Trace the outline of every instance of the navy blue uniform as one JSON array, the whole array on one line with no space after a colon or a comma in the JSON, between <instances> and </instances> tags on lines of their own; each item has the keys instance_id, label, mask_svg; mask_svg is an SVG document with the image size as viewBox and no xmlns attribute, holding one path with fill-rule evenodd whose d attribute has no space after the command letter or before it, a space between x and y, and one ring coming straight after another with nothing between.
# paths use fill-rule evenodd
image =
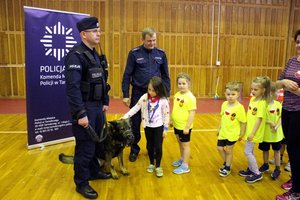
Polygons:
<instances>
[{"instance_id":1,"label":"navy blue uniform","mask_svg":"<svg viewBox=\"0 0 300 200\"><path fill-rule=\"evenodd\" d=\"M77 186L84 186L89 184L88 181L91 177L95 176L100 170L99 164L95 155L97 151L101 150L99 143L95 143L86 132L84 127L78 125L77 120L86 116L88 117L89 123L98 134L102 129L104 120L104 114L102 110L103 105L109 105L109 97L106 88L107 74L105 69L100 64L100 58L95 49L91 50L83 43L74 47L67 55L65 61L65 68L66 90L73 121L72 128L76 141L74 160L74 181ZM92 56L95 62L93 66L87 56L87 54ZM90 77L95 78L97 79L90 79ZM84 52L89 52L86 54L82 53Z\"/></svg>"},{"instance_id":2,"label":"navy blue uniform","mask_svg":"<svg viewBox=\"0 0 300 200\"><path fill-rule=\"evenodd\" d=\"M133 49L129 52L125 71L123 75L122 86L123 98L129 98L129 89L130 83L132 86L132 90L130 108L131 108L137 103L141 96L147 92L148 83L151 77L156 76L161 77L166 87L168 97L170 94L170 80L169 75L167 58L165 52L161 49L157 48L151 49L147 49L142 45ZM135 140L131 148L131 153L139 154L140 148L138 144L141 137L140 133L141 115L140 110L138 113L131 117L132 123L132 130L135 137Z\"/></svg>"}]
</instances>

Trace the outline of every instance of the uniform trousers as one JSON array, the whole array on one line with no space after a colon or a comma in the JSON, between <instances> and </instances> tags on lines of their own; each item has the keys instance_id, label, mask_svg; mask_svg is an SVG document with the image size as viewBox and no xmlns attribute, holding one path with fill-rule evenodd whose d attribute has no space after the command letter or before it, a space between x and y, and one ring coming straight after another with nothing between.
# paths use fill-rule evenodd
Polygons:
<instances>
[{"instance_id":1,"label":"uniform trousers","mask_svg":"<svg viewBox=\"0 0 300 200\"><path fill-rule=\"evenodd\" d=\"M84 128L76 123L72 124L72 130L76 140L74 160L74 181L77 186L85 186L89 184L89 179L97 174L100 170L100 166L97 159L97 152L102 151L102 145L93 141L90 137L86 132ZM94 129L96 133L100 132L103 126L104 115L102 111L102 104L95 102L87 102L86 106L89 123Z\"/></svg>"},{"instance_id":2,"label":"uniform trousers","mask_svg":"<svg viewBox=\"0 0 300 200\"><path fill-rule=\"evenodd\" d=\"M138 144L141 138L140 130L141 122L141 110L131 117L132 126L132 130L134 137L134 141L131 147L131 152L129 153L134 153L138 155L140 148ZM142 95L146 93L147 91L147 89L135 87L133 87L132 90L130 108L131 108L136 105L137 101L138 102Z\"/></svg>"}]
</instances>

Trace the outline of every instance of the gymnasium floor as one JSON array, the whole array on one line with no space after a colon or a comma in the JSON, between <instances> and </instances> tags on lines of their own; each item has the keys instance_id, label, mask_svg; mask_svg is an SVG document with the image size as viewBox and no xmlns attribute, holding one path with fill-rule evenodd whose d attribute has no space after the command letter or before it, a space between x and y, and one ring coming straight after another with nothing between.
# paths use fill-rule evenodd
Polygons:
<instances>
[{"instance_id":1,"label":"gymnasium floor","mask_svg":"<svg viewBox=\"0 0 300 200\"><path fill-rule=\"evenodd\" d=\"M0 99L0 114L11 114L26 113L26 100L24 99ZM198 99L197 102L197 113L201 114L202 113L216 113L220 112L221 105L224 100L225 99L220 99L216 100L212 99ZM121 99L111 99L110 101L109 114L117 114L124 113L128 110L123 104ZM248 98L244 98L241 102L244 106L247 106L248 102ZM171 107L172 105L172 100L170 103Z\"/></svg>"},{"instance_id":2,"label":"gymnasium floor","mask_svg":"<svg viewBox=\"0 0 300 200\"><path fill-rule=\"evenodd\" d=\"M140 142L141 150L138 160L133 163L128 161L130 148L124 148L124 164L131 174L128 178L121 175L119 180L100 180L91 182L92 186L99 192L99 199L147 200L154 199L171 199L176 200L189 199L202 200L206 199L227 200L243 200L247 199L262 200L274 199L276 195L284 192L280 185L288 180L290 173L284 171L284 167L288 159L285 153L280 177L275 181L270 178L271 171L264 174L264 179L258 183L252 184L245 183L244 178L238 175L238 170L247 168L247 160L243 153L244 141L239 142L235 145L234 162L231 175L225 178L219 176L218 169L222 162L216 148L216 131L219 125L220 117L218 113L223 100L199 99L197 103L198 108L193 131L193 139L191 143L191 155L190 164L192 173L178 176L172 173L173 167L169 164L178 158L179 152L176 139L171 130L164 142L164 156L162 162L164 170L164 177L159 179L145 171L146 167L149 163L146 147L146 141L143 135ZM76 192L73 183L73 165L62 165L57 158L60 153L72 155L74 151L74 141L67 142L40 148L33 149L29 151L26 148L27 135L26 126L26 100L1 100L0 101L0 138L1 144L0 165L1 199L50 199L61 200L68 199L79 200L83 198ZM127 109L120 100L111 100L109 115L110 119L118 119ZM257 161L260 166L263 162L260 151L256 148ZM245 98L242 102L246 106L249 100ZM118 171L117 159L113 160ZM272 171L275 165L270 165ZM274 157L270 153L270 158Z\"/></svg>"}]
</instances>

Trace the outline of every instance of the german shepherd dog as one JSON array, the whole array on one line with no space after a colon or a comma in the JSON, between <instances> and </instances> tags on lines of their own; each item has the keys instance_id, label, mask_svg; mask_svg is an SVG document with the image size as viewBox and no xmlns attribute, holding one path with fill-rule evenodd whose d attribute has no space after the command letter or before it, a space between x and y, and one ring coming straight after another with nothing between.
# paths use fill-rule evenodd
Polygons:
<instances>
[{"instance_id":1,"label":"german shepherd dog","mask_svg":"<svg viewBox=\"0 0 300 200\"><path fill-rule=\"evenodd\" d=\"M107 125L107 134L104 140L102 141L104 150L100 154L102 155L97 155L100 166L103 168L103 171L111 173L113 179L118 179L119 177L112 163L112 158L117 157L119 165L121 172L124 176L128 176L129 172L125 169L123 159L123 151L126 146L131 146L134 140L134 136L132 132L130 122L130 118L125 120L119 120L109 121ZM59 156L59 160L63 163L68 164L74 164L74 156L68 155L61 153Z\"/></svg>"}]
</instances>

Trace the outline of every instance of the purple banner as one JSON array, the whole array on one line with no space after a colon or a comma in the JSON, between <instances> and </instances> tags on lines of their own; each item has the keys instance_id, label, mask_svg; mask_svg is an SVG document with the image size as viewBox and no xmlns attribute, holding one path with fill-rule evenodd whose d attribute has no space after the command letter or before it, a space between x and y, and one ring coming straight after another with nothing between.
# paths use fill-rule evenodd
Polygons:
<instances>
[{"instance_id":1,"label":"purple banner","mask_svg":"<svg viewBox=\"0 0 300 200\"><path fill-rule=\"evenodd\" d=\"M70 115L66 97L64 71L65 69L64 62L64 58L71 48L80 41L80 36L76 27L76 22L88 16L86 14L72 13L54 10L49 10L30 7L24 7L25 25L25 48L26 70L26 99L27 115L28 147L29 149L71 140L73 140L73 135L71 130Z\"/></svg>"}]
</instances>

